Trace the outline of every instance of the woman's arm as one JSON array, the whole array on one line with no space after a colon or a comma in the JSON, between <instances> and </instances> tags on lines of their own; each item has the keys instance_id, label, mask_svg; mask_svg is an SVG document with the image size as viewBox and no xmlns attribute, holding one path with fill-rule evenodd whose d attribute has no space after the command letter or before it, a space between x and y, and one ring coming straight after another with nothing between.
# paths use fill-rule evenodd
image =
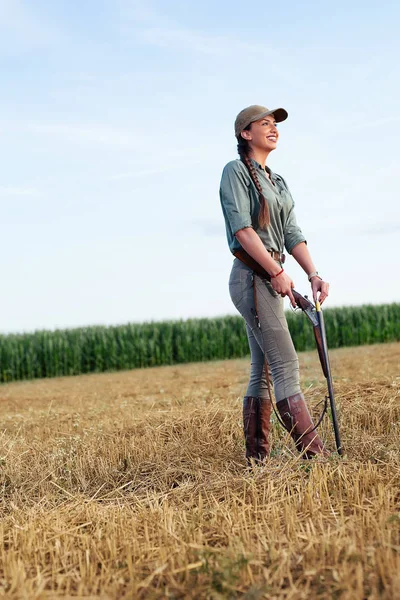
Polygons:
<instances>
[{"instance_id":1,"label":"woman's arm","mask_svg":"<svg viewBox=\"0 0 400 600\"><path fill-rule=\"evenodd\" d=\"M308 277L312 272L316 272L316 269L310 254L306 242L300 242L292 248L292 255L298 263L303 269L306 273Z\"/></svg>"},{"instance_id":2,"label":"woman's arm","mask_svg":"<svg viewBox=\"0 0 400 600\"><path fill-rule=\"evenodd\" d=\"M274 276L282 269L267 251L259 236L252 227L246 227L236 232L235 236L238 240L243 248L272 276Z\"/></svg>"},{"instance_id":3,"label":"woman's arm","mask_svg":"<svg viewBox=\"0 0 400 600\"><path fill-rule=\"evenodd\" d=\"M305 242L301 242L292 248L292 255L306 273L308 278L311 273L317 272L307 246ZM321 305L329 294L329 284L321 279L318 275L316 275L310 278L314 301L318 300ZM319 299L317 296L319 291Z\"/></svg>"},{"instance_id":4,"label":"woman's arm","mask_svg":"<svg viewBox=\"0 0 400 600\"><path fill-rule=\"evenodd\" d=\"M252 227L247 227L236 232L236 237L246 252L253 258L272 276L271 283L273 289L283 297L287 295L293 307L297 307L291 290L295 286L290 277L284 271L277 275L282 269L267 251L258 235Z\"/></svg>"}]
</instances>

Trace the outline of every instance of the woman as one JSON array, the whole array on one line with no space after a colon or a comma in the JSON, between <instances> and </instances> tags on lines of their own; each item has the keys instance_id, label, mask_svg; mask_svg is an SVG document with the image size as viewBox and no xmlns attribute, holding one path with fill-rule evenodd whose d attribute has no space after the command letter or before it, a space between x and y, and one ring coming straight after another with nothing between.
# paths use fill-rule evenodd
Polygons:
<instances>
[{"instance_id":1,"label":"woman","mask_svg":"<svg viewBox=\"0 0 400 600\"><path fill-rule=\"evenodd\" d=\"M305 237L297 224L293 209L294 203L284 179L266 166L267 157L277 146L279 137L277 123L285 120L289 114L282 108L270 110L262 106L252 105L241 111L235 120L235 131L240 159L229 162L223 170L220 189L220 199L225 220L228 243L231 253L238 256L234 260L229 282L230 296L235 306L245 320L251 355L251 370L250 379L243 405L243 418L247 460L260 461L269 455L269 434L272 403L269 391L269 368L271 372L278 412L304 458L328 454L315 430L300 387L298 358L288 328L283 305L283 297L288 296L293 307L295 303L292 293L293 282L282 266L285 260L284 247L290 253L305 271L311 284L314 299L322 304L328 295L329 285L318 274L307 247ZM270 276L270 281L258 274L255 266L263 268Z\"/></svg>"}]
</instances>

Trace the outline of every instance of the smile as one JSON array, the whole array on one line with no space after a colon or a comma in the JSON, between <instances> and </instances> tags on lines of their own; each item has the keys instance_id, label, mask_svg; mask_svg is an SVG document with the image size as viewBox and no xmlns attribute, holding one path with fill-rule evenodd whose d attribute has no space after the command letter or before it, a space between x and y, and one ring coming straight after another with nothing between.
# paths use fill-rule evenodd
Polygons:
<instances>
[{"instance_id":1,"label":"smile","mask_svg":"<svg viewBox=\"0 0 400 600\"><path fill-rule=\"evenodd\" d=\"M276 142L277 141L277 137L275 136L267 136L267 139L273 142Z\"/></svg>"}]
</instances>

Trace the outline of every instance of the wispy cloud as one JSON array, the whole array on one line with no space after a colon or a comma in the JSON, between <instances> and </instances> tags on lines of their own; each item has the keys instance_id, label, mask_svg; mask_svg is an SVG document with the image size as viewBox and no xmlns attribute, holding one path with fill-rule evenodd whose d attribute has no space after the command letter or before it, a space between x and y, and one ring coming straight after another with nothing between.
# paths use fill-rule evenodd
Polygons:
<instances>
[{"instance_id":1,"label":"wispy cloud","mask_svg":"<svg viewBox=\"0 0 400 600\"><path fill-rule=\"evenodd\" d=\"M396 233L400 232L400 222L387 222L385 223L377 224L362 231L363 234L368 235L383 235Z\"/></svg>"},{"instance_id":2,"label":"wispy cloud","mask_svg":"<svg viewBox=\"0 0 400 600\"><path fill-rule=\"evenodd\" d=\"M32 124L27 126L28 131L35 133L54 135L62 137L70 141L74 141L94 143L111 144L121 146L129 146L138 144L138 135L135 133L101 125L86 126L63 124Z\"/></svg>"},{"instance_id":3,"label":"wispy cloud","mask_svg":"<svg viewBox=\"0 0 400 600\"><path fill-rule=\"evenodd\" d=\"M233 53L237 56L244 54L263 55L268 51L269 69L275 70L273 61L278 59L281 64L282 52L278 52L274 47L263 42L246 42L241 39L227 35L218 35L207 33L201 30L186 26L171 18L150 2L136 2L132 5L125 0L121 0L120 4L121 12L121 29L131 36L133 30L135 34L134 39L147 45L172 50L187 51L215 57L231 57Z\"/></svg>"},{"instance_id":4,"label":"wispy cloud","mask_svg":"<svg viewBox=\"0 0 400 600\"><path fill-rule=\"evenodd\" d=\"M3 197L38 197L43 195L39 190L35 188L25 187L1 186L0 187L0 196Z\"/></svg>"},{"instance_id":5,"label":"wispy cloud","mask_svg":"<svg viewBox=\"0 0 400 600\"><path fill-rule=\"evenodd\" d=\"M221 220L207 219L192 219L194 220L185 221L185 227L192 230L209 237L221 237L225 235L225 228L222 218Z\"/></svg>"},{"instance_id":6,"label":"wispy cloud","mask_svg":"<svg viewBox=\"0 0 400 600\"><path fill-rule=\"evenodd\" d=\"M4 134L22 133L43 136L48 136L75 143L105 145L137 150L138 156L134 159L136 163L147 165L151 162L159 161L159 153L155 159L154 142L148 132L143 129L127 129L100 124L80 123L76 124L70 123L32 122L14 121L0 121L0 131ZM182 165L199 162L191 157L202 155L204 158L209 150L209 145L187 146L183 152L181 147L173 147L169 132L166 128L165 132L157 133L159 148L168 147L168 161L175 160ZM116 178L136 175L131 168L129 174L123 173L117 174Z\"/></svg>"},{"instance_id":7,"label":"wispy cloud","mask_svg":"<svg viewBox=\"0 0 400 600\"><path fill-rule=\"evenodd\" d=\"M258 52L261 47L251 44L244 44L237 40L233 40L227 37L210 35L191 29L187 29L180 27L167 28L155 27L150 27L138 32L138 39L147 44L163 48L171 49L188 50L202 54L213 56L227 57L231 55L234 48L238 51L244 50L254 52ZM265 52L265 45L263 49Z\"/></svg>"},{"instance_id":8,"label":"wispy cloud","mask_svg":"<svg viewBox=\"0 0 400 600\"><path fill-rule=\"evenodd\" d=\"M359 122L351 122L346 123L346 132L349 132L378 127L384 126L400 122L400 116L396 115L392 115L384 118L379 119L363 120ZM331 130L337 130L337 126L343 127L343 119L336 121L331 119L327 125Z\"/></svg>"},{"instance_id":9,"label":"wispy cloud","mask_svg":"<svg viewBox=\"0 0 400 600\"><path fill-rule=\"evenodd\" d=\"M368 121L358 124L353 125L348 128L350 131L352 130L368 128L373 127L377 127L381 126L395 123L400 122L400 116L392 116L372 121Z\"/></svg>"},{"instance_id":10,"label":"wispy cloud","mask_svg":"<svg viewBox=\"0 0 400 600\"><path fill-rule=\"evenodd\" d=\"M4 47L7 53L11 53L16 49L27 49L40 46L40 47L57 44L66 39L58 24L49 20L49 17L45 14L40 14L37 5L33 11L29 6L29 3L18 0L0 0L0 47Z\"/></svg>"},{"instance_id":11,"label":"wispy cloud","mask_svg":"<svg viewBox=\"0 0 400 600\"><path fill-rule=\"evenodd\" d=\"M71 142L75 142L87 144L103 144L124 147L136 147L144 141L143 137L140 132L99 124L81 124L33 122L11 122L10 121L0 123L0 127L3 133L25 133L53 136Z\"/></svg>"},{"instance_id":12,"label":"wispy cloud","mask_svg":"<svg viewBox=\"0 0 400 600\"><path fill-rule=\"evenodd\" d=\"M153 169L144 169L132 170L128 172L121 173L113 175L109 178L112 180L119 180L133 178L144 177L150 175L160 174L169 172L183 168L192 166L201 162L201 160L196 160L184 163L180 161L178 161L172 164L162 165Z\"/></svg>"}]
</instances>

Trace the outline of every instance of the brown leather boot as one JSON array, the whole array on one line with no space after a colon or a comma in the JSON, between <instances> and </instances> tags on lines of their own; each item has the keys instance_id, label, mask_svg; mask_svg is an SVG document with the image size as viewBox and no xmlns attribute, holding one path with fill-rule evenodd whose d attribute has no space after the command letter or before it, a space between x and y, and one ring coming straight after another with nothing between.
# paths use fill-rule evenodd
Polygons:
<instances>
[{"instance_id":1,"label":"brown leather boot","mask_svg":"<svg viewBox=\"0 0 400 600\"><path fill-rule=\"evenodd\" d=\"M316 430L311 431L314 427L309 411L302 393L298 393L283 400L277 403L277 407L283 422L286 428L290 433L295 442L296 447L300 452L304 452L303 458L312 458L317 455L328 456L329 452L324 447L324 445Z\"/></svg>"},{"instance_id":2,"label":"brown leather boot","mask_svg":"<svg viewBox=\"0 0 400 600\"><path fill-rule=\"evenodd\" d=\"M243 406L243 421L246 450L246 457L249 464L251 464L251 458L257 462L261 461L269 455L269 444L270 418L272 405L270 400L256 397L245 396Z\"/></svg>"},{"instance_id":3,"label":"brown leather boot","mask_svg":"<svg viewBox=\"0 0 400 600\"><path fill-rule=\"evenodd\" d=\"M260 459L262 460L269 456L270 447L269 443L270 423L271 412L272 408L272 404L270 399L259 398L259 438L258 451Z\"/></svg>"},{"instance_id":4,"label":"brown leather boot","mask_svg":"<svg viewBox=\"0 0 400 600\"><path fill-rule=\"evenodd\" d=\"M258 460L258 424L259 402L258 397L245 396L243 403L243 424L245 441L246 451L246 458L249 464L251 458Z\"/></svg>"}]
</instances>

